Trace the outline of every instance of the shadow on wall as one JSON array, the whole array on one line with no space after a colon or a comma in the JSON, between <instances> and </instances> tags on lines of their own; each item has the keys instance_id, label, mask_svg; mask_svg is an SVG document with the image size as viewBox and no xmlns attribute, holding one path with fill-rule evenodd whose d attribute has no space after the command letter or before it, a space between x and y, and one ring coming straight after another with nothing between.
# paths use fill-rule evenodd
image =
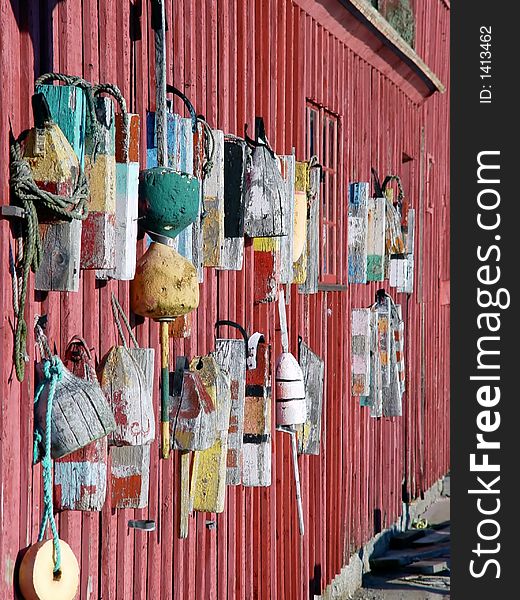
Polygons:
<instances>
[{"instance_id":1,"label":"shadow on wall","mask_svg":"<svg viewBox=\"0 0 520 600\"><path fill-rule=\"evenodd\" d=\"M314 596L321 596L321 575L322 577L321 569L321 564L314 564L314 570L313 577L309 583L309 596L310 600L314 600Z\"/></svg>"},{"instance_id":2,"label":"shadow on wall","mask_svg":"<svg viewBox=\"0 0 520 600\"><path fill-rule=\"evenodd\" d=\"M11 0L12 9L20 31L29 33L32 43L34 58L34 78L36 79L40 74L52 71L54 54L53 41L53 13L56 5L65 0L41 0L38 2L23 2L19 0Z\"/></svg>"}]
</instances>

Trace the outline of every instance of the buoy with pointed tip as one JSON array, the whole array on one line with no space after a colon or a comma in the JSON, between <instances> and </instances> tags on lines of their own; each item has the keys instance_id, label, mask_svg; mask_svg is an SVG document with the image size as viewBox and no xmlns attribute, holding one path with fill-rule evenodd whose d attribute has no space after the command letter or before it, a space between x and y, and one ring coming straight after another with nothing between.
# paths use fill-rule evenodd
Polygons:
<instances>
[{"instance_id":1,"label":"buoy with pointed tip","mask_svg":"<svg viewBox=\"0 0 520 600\"><path fill-rule=\"evenodd\" d=\"M277 426L285 426L303 424L306 420L307 415L304 378L302 370L296 359L289 351L284 292L280 289L279 298L279 313L282 338L282 352L277 360L275 372L276 394L276 420Z\"/></svg>"}]
</instances>

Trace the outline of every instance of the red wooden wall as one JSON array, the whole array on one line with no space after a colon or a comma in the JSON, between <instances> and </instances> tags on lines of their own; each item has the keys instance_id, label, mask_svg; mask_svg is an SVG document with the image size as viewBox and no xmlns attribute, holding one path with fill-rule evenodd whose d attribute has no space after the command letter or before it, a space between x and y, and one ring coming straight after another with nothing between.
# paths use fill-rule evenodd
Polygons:
<instances>
[{"instance_id":1,"label":"red wooden wall","mask_svg":"<svg viewBox=\"0 0 520 600\"><path fill-rule=\"evenodd\" d=\"M305 102L307 97L340 115L341 205L345 215L347 182L368 179L372 164L382 174L400 172L417 216L415 292L410 298L396 294L404 309L406 328L407 389L402 418L373 420L350 394L350 310L370 305L378 284L352 286L302 297L293 286L288 317L293 353L299 334L325 361L325 392L321 456L300 457L306 536L299 538L289 441L281 432L273 435L273 486L265 489L228 488L225 512L220 515L196 514L187 541L178 540L179 455L159 461L157 442L152 449L149 509L95 513L63 512L59 517L60 537L68 541L81 562L81 600L251 599L299 600L321 592L358 547L401 515L403 489L414 499L449 470L449 305L441 305L440 281L449 281L449 95L436 93L423 103L370 64L370 55L343 41L339 31L332 33L306 12L323 3L347 14L337 2L274 0L167 0L169 80L186 93L212 126L242 135L244 122L253 124L255 114L264 116L270 142L278 153L290 153L295 146L297 159L305 159ZM30 102L35 75L50 69L120 86L134 113L154 109L154 55L148 1L52 0L25 3L20 0L0 0L0 201L8 204L8 127L17 135L32 124ZM0 483L0 598L12 598L17 552L36 540L42 506L40 467L31 468L33 371L31 363L25 382L19 386L12 370L12 304L8 265L10 232L8 222L0 219ZM203 353L213 349L215 320L227 317L266 334L278 354L280 348L275 304L253 305L255 276L252 246L247 245L243 272L206 271L190 340L172 342L173 355ZM110 293L117 290L122 306L128 311L127 283L98 283L91 272L83 272L79 293L35 295L32 287L26 313L30 330L35 313L49 315L49 338L61 351L72 335L80 333L95 348L98 359L117 341L110 308ZM417 0L416 51L447 87L449 80L449 4L444 1ZM146 320L135 325L139 343L159 348L157 325ZM127 521L136 518L155 519L158 529L151 534L127 529ZM29 334L28 352L34 359L34 340ZM403 164L403 153L414 160Z\"/></svg>"}]
</instances>

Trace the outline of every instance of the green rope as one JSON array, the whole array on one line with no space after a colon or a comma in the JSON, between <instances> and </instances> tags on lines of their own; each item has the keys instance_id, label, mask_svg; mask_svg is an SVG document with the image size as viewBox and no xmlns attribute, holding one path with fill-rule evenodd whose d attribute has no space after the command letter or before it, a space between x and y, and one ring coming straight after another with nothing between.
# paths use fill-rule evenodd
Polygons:
<instances>
[{"instance_id":1,"label":"green rope","mask_svg":"<svg viewBox=\"0 0 520 600\"><path fill-rule=\"evenodd\" d=\"M53 512L53 488L51 446L51 421L54 397L57 383L63 378L63 364L56 355L43 361L43 372L44 378L39 385L35 395L35 404L39 402L43 390L48 386L47 402L44 435L35 427L34 437L33 464L37 463L39 456L39 446L44 440L44 454L42 460L43 493L44 501L44 509L37 542L43 541L47 524L49 522L53 538L54 554L54 567L53 571L55 576L60 574L61 566L61 548Z\"/></svg>"}]
</instances>

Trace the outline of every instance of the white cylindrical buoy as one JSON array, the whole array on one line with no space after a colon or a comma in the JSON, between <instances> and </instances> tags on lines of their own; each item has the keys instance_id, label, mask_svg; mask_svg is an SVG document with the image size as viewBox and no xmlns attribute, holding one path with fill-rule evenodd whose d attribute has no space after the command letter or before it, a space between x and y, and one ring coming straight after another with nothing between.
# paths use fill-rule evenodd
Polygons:
<instances>
[{"instance_id":1,"label":"white cylindrical buoy","mask_svg":"<svg viewBox=\"0 0 520 600\"><path fill-rule=\"evenodd\" d=\"M79 583L79 567L78 562L70 546L60 539L61 555L61 572L59 577L55 577L53 572L54 566L54 555L53 540L51 539L33 545L28 549L20 565L19 578L20 589L25 600L73 600L77 594Z\"/></svg>"},{"instance_id":2,"label":"white cylindrical buoy","mask_svg":"<svg viewBox=\"0 0 520 600\"><path fill-rule=\"evenodd\" d=\"M302 370L295 357L288 352L284 352L278 358L276 365L276 421L277 425L295 425L304 423L307 417L305 388Z\"/></svg>"}]
</instances>

